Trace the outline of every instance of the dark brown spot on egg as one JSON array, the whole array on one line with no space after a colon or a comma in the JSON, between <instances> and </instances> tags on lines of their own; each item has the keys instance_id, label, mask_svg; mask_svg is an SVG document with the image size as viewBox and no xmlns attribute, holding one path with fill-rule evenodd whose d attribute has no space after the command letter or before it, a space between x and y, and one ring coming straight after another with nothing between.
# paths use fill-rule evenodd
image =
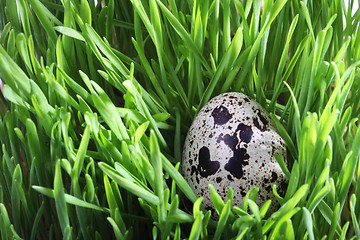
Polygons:
<instances>
[{"instance_id":1,"label":"dark brown spot on egg","mask_svg":"<svg viewBox=\"0 0 360 240\"><path fill-rule=\"evenodd\" d=\"M216 180L217 183L219 183L223 180L222 179L221 177L217 177Z\"/></svg>"},{"instance_id":2,"label":"dark brown spot on egg","mask_svg":"<svg viewBox=\"0 0 360 240\"><path fill-rule=\"evenodd\" d=\"M253 118L253 122L256 128L257 127L260 131L264 132L267 128L268 121L265 117L261 115L261 113L260 109L257 109L253 111L257 112L256 113L257 115L258 116ZM259 123L261 122L261 124ZM260 119L260 122L259 121Z\"/></svg>"},{"instance_id":3,"label":"dark brown spot on egg","mask_svg":"<svg viewBox=\"0 0 360 240\"><path fill-rule=\"evenodd\" d=\"M270 181L273 182L275 182L277 179L278 178L277 173L273 172L271 173L271 177L272 177Z\"/></svg>"},{"instance_id":4,"label":"dark brown spot on egg","mask_svg":"<svg viewBox=\"0 0 360 240\"><path fill-rule=\"evenodd\" d=\"M194 166L191 167L191 171L190 175L197 174L197 168Z\"/></svg>"},{"instance_id":5,"label":"dark brown spot on egg","mask_svg":"<svg viewBox=\"0 0 360 240\"><path fill-rule=\"evenodd\" d=\"M227 108L223 106L219 106L221 107L216 107L212 112L211 114L214 119L215 126L216 125L222 125L226 123L232 118L232 114L230 114Z\"/></svg>"},{"instance_id":6,"label":"dark brown spot on egg","mask_svg":"<svg viewBox=\"0 0 360 240\"><path fill-rule=\"evenodd\" d=\"M247 160L250 158L245 148L240 148L240 141L244 142L249 143L251 139L253 133L250 126L240 123L237 128L233 135L225 134L227 135L220 134L217 140L217 142L223 141L233 152L233 156L229 160L227 164L225 164L225 170L229 171L232 175L238 179L242 177L244 172L242 167L249 164ZM237 135L239 131L240 140Z\"/></svg>"},{"instance_id":7,"label":"dark brown spot on egg","mask_svg":"<svg viewBox=\"0 0 360 240\"><path fill-rule=\"evenodd\" d=\"M216 172L220 167L220 163L217 161L211 161L210 158L210 152L208 148L206 147L202 147L199 152L199 161L198 170L201 176L203 177L207 177L216 173Z\"/></svg>"},{"instance_id":8,"label":"dark brown spot on egg","mask_svg":"<svg viewBox=\"0 0 360 240\"><path fill-rule=\"evenodd\" d=\"M222 141L223 137L223 133L221 133L218 137L216 141L218 142L216 143L220 143Z\"/></svg>"},{"instance_id":9,"label":"dark brown spot on egg","mask_svg":"<svg viewBox=\"0 0 360 240\"><path fill-rule=\"evenodd\" d=\"M250 102L250 99L246 97L245 96L244 101L249 102Z\"/></svg>"},{"instance_id":10,"label":"dark brown spot on egg","mask_svg":"<svg viewBox=\"0 0 360 240\"><path fill-rule=\"evenodd\" d=\"M250 159L249 158L249 156L246 152L246 149L240 148L234 152L234 156L230 158L229 162L227 164L226 163L224 168L231 173L234 177L238 178L238 179L242 177L244 172L242 167L248 165L248 162L244 160Z\"/></svg>"},{"instance_id":11,"label":"dark brown spot on egg","mask_svg":"<svg viewBox=\"0 0 360 240\"><path fill-rule=\"evenodd\" d=\"M253 133L252 128L251 130L251 126L246 125L242 123L241 122L238 126L237 130L240 130L240 137L241 141L246 142L244 143L249 143L251 140Z\"/></svg>"}]
</instances>

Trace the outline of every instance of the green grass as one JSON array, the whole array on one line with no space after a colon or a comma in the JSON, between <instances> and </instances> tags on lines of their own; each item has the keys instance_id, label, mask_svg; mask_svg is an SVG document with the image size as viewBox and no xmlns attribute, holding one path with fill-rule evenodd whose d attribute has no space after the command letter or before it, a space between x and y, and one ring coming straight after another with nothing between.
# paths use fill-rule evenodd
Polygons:
<instances>
[{"instance_id":1,"label":"green grass","mask_svg":"<svg viewBox=\"0 0 360 240\"><path fill-rule=\"evenodd\" d=\"M0 101L1 118L0 125L0 234L2 239L262 239L360 239L360 130L358 126L360 90L360 9L352 16L342 0L301 1L293 0L265 0L263 7L260 0L167 0L135 0L125 1L104 0L96 6L93 0L0 0L0 77L4 84ZM270 203L260 206L255 205L256 187L248 193L242 206L232 206L233 191L229 189L227 202L223 202L213 187L209 185L214 206L220 217L214 221L181 175L180 166L182 147L188 128L199 110L210 98L227 91L243 92L258 102L270 112L288 149L288 164L277 158L290 182L284 197L279 196L274 185L273 191L282 208L272 214L268 212Z\"/></svg>"}]
</instances>

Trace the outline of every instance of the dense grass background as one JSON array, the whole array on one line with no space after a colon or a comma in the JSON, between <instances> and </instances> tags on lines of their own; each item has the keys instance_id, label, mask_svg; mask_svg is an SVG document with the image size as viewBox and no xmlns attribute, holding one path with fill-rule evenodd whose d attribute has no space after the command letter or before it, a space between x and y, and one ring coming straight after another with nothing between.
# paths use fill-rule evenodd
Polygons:
<instances>
[{"instance_id":1,"label":"dense grass background","mask_svg":"<svg viewBox=\"0 0 360 240\"><path fill-rule=\"evenodd\" d=\"M299 1L295 0L265 0L262 7L262 0L168 0L99 1L98 5L91 0L0 0L0 77L4 83L0 103L1 116L0 129L0 230L2 239L180 239L184 238L233 239L341 239L360 238L360 130L358 125L360 94L360 34L359 29L360 9L353 14L342 0ZM288 148L288 165L278 158L290 183L284 198L273 191L282 207L275 213L267 214L270 202L258 207L255 203L257 188L249 192L242 206L232 206L232 190L228 191L228 199L225 203L211 187L214 206L220 216L219 221L212 221L210 212L202 209L201 204L179 172L183 140L196 112L212 97L227 91L241 91L257 101L271 113Z\"/></svg>"}]
</instances>

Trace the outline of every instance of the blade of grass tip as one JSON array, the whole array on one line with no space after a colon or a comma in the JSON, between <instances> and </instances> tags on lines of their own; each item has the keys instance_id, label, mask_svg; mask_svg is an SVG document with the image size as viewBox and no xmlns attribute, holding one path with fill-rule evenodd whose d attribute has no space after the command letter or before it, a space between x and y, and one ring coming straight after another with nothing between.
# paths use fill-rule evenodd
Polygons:
<instances>
[{"instance_id":1,"label":"blade of grass tip","mask_svg":"<svg viewBox=\"0 0 360 240\"><path fill-rule=\"evenodd\" d=\"M262 1L260 0L254 0L253 3L253 10L252 8L253 13L250 26L250 37L252 42L254 42L257 34L259 33L258 28L259 30L260 21L260 17L261 7Z\"/></svg>"},{"instance_id":2,"label":"blade of grass tip","mask_svg":"<svg viewBox=\"0 0 360 240\"><path fill-rule=\"evenodd\" d=\"M236 83L234 90L236 91L240 91L246 77L250 69L253 64L253 62L260 48L261 40L263 36L274 20L279 13L287 2L287 0L277 0L273 5L271 8L269 17L267 19L264 25L257 36L255 41L251 47L248 60L240 74L238 81Z\"/></svg>"},{"instance_id":3,"label":"blade of grass tip","mask_svg":"<svg viewBox=\"0 0 360 240\"><path fill-rule=\"evenodd\" d=\"M116 69L120 72L122 76L126 76L126 78L129 74L129 71L124 64L115 54L111 49L111 47L106 44L105 43L100 37L98 34L90 25L86 24L86 33L85 31L84 37L86 40L86 42L91 43L90 45L94 51L96 46L98 47L100 51L104 53L107 58L111 61L111 63L115 65ZM99 59L101 58L98 52L97 54L95 54L98 58Z\"/></svg>"},{"instance_id":4,"label":"blade of grass tip","mask_svg":"<svg viewBox=\"0 0 360 240\"><path fill-rule=\"evenodd\" d=\"M107 176L104 173L103 182L104 180L104 185L106 196L107 202L109 206L110 212L110 216L115 220L116 218L115 214L117 209L119 208L117 203L110 183ZM117 225L117 221L115 221L116 225Z\"/></svg>"},{"instance_id":5,"label":"blade of grass tip","mask_svg":"<svg viewBox=\"0 0 360 240\"><path fill-rule=\"evenodd\" d=\"M340 239L345 240L346 238L347 233L349 228L350 223L348 220L348 223L347 221L343 227L340 232L342 234L338 234L340 235Z\"/></svg>"},{"instance_id":6,"label":"blade of grass tip","mask_svg":"<svg viewBox=\"0 0 360 240\"><path fill-rule=\"evenodd\" d=\"M146 131L147 130L149 125L149 121L146 121L137 128L134 134L134 144L137 144L141 139L144 135Z\"/></svg>"},{"instance_id":7,"label":"blade of grass tip","mask_svg":"<svg viewBox=\"0 0 360 240\"><path fill-rule=\"evenodd\" d=\"M241 28L237 29L236 33L226 53L221 60L220 64L217 68L215 73L210 81L210 82L203 95L199 104L198 111L199 111L204 104L209 100L212 94L222 75L225 74L224 71L226 68L229 69L233 66L239 54L242 47L243 39L243 33ZM225 82L221 90L221 92L229 87L228 84L230 83Z\"/></svg>"},{"instance_id":8,"label":"blade of grass tip","mask_svg":"<svg viewBox=\"0 0 360 240\"><path fill-rule=\"evenodd\" d=\"M55 31L52 25L53 25L49 20L45 10L46 9L39 0L28 0L31 5L32 9L33 10L49 36L50 41L52 48L54 48L56 44L57 38L57 36ZM60 21L58 25L62 25Z\"/></svg>"},{"instance_id":9,"label":"blade of grass tip","mask_svg":"<svg viewBox=\"0 0 360 240\"><path fill-rule=\"evenodd\" d=\"M345 203L346 199L352 180L353 180L357 164L359 160L360 146L360 128L358 128L352 145L351 151L352 153L347 164L342 181L342 183L340 191L339 198L341 205L341 209L342 209Z\"/></svg>"},{"instance_id":10,"label":"blade of grass tip","mask_svg":"<svg viewBox=\"0 0 360 240\"><path fill-rule=\"evenodd\" d=\"M84 23L91 25L92 21L92 18L91 9L88 1L85 0L81 0L81 2L79 12L80 16ZM112 16L110 17L108 14L108 18L113 18L112 17ZM109 6L111 4L110 2ZM110 20L109 20L110 22L112 21ZM111 26L110 23L109 25ZM113 3L113 0L112 1ZM113 7L113 4L112 5Z\"/></svg>"},{"instance_id":11,"label":"blade of grass tip","mask_svg":"<svg viewBox=\"0 0 360 240\"><path fill-rule=\"evenodd\" d=\"M265 33L263 39L262 38L260 49L257 60L258 68L253 70L254 79L253 80L254 84L250 83L249 83L251 86L255 85L256 89L256 93L253 88L252 86L251 90L250 92L249 90L249 94L252 95L256 94L256 101L261 104L264 104L264 102L266 98L264 92L265 85L263 80L264 78L263 74L264 72L264 65L267 46L270 32L269 28ZM257 75L258 72L258 77Z\"/></svg>"},{"instance_id":12,"label":"blade of grass tip","mask_svg":"<svg viewBox=\"0 0 360 240\"><path fill-rule=\"evenodd\" d=\"M154 129L156 135L162 146L167 148L167 144L161 133L157 127L156 123L151 114L147 106L147 105L139 92L134 85L130 80L126 80L123 84L129 92L130 93L134 96L136 103L137 107L145 116L150 122L152 129Z\"/></svg>"},{"instance_id":13,"label":"blade of grass tip","mask_svg":"<svg viewBox=\"0 0 360 240\"><path fill-rule=\"evenodd\" d=\"M0 222L0 226L1 232L0 232L2 239L12 239L10 238L11 232L10 228L11 224L10 219L8 215L7 210L4 204L2 203L0 203L0 217L1 221Z\"/></svg>"},{"instance_id":14,"label":"blade of grass tip","mask_svg":"<svg viewBox=\"0 0 360 240\"><path fill-rule=\"evenodd\" d=\"M91 95L80 85L70 77L69 76L60 66L57 66L57 69L60 73L70 88L72 89L88 103L93 105Z\"/></svg>"},{"instance_id":15,"label":"blade of grass tip","mask_svg":"<svg viewBox=\"0 0 360 240\"><path fill-rule=\"evenodd\" d=\"M338 222L340 215L340 203L337 203L333 211L332 217L331 218L331 222L329 222L330 226L329 234L329 239L333 239L334 234L335 236L335 230L340 236L340 230L341 232ZM321 204L322 206L323 201L321 201L318 208L320 209Z\"/></svg>"},{"instance_id":16,"label":"blade of grass tip","mask_svg":"<svg viewBox=\"0 0 360 240\"><path fill-rule=\"evenodd\" d=\"M28 77L27 76L17 64L13 61L4 48L0 45L0 56L2 56L0 59L0 69L3 75L5 73L9 76L14 76L10 78L12 79L6 78L9 81L13 79L15 83L12 83L12 86L16 85L19 89L21 93L22 92L25 99L29 99L29 97L31 94L31 90L30 81ZM13 74L16 73L15 75Z\"/></svg>"},{"instance_id":17,"label":"blade of grass tip","mask_svg":"<svg viewBox=\"0 0 360 240\"><path fill-rule=\"evenodd\" d=\"M55 204L59 221L60 226L63 233L65 232L66 227L70 226L69 218L65 199L65 195L63 183L62 178L60 161L58 160L56 163L55 173L54 182L54 194Z\"/></svg>"},{"instance_id":18,"label":"blade of grass tip","mask_svg":"<svg viewBox=\"0 0 360 240\"><path fill-rule=\"evenodd\" d=\"M218 224L217 225L215 233L213 238L214 240L218 240L220 239L223 232L228 221L228 217L229 217L231 211L232 203L231 201L227 201L224 207L221 212Z\"/></svg>"},{"instance_id":19,"label":"blade of grass tip","mask_svg":"<svg viewBox=\"0 0 360 240\"><path fill-rule=\"evenodd\" d=\"M5 84L3 87L3 94L6 98L9 101L15 104L23 107L26 109L33 110L30 104L25 101L24 100L24 99L17 94L9 85Z\"/></svg>"},{"instance_id":20,"label":"blade of grass tip","mask_svg":"<svg viewBox=\"0 0 360 240\"><path fill-rule=\"evenodd\" d=\"M103 89L95 82L91 81L92 86L93 86L96 91L92 94L92 98L95 106L103 117L105 121L107 123L111 130L113 130L115 134L119 140L128 139L129 139L129 135L128 134L125 126L117 111L115 106L111 100L107 95Z\"/></svg>"},{"instance_id":21,"label":"blade of grass tip","mask_svg":"<svg viewBox=\"0 0 360 240\"><path fill-rule=\"evenodd\" d=\"M291 219L290 218L280 222L275 226L274 230L270 236L269 239L273 240L274 239L282 239L280 238L289 239L295 239L295 235L294 230ZM292 213L296 211L294 211L290 211L290 213ZM295 208L294 210L296 210ZM298 208L297 209L298 211Z\"/></svg>"},{"instance_id":22,"label":"blade of grass tip","mask_svg":"<svg viewBox=\"0 0 360 240\"><path fill-rule=\"evenodd\" d=\"M303 211L303 222L305 222L309 239L310 240L314 240L315 238L314 239L314 234L313 227L314 229L312 218L310 213L308 209L303 207L302 209Z\"/></svg>"},{"instance_id":23,"label":"blade of grass tip","mask_svg":"<svg viewBox=\"0 0 360 240\"><path fill-rule=\"evenodd\" d=\"M61 26L57 26L53 28L60 33L71 38L85 42L85 38L83 37L81 33L74 29L67 27Z\"/></svg>"},{"instance_id":24,"label":"blade of grass tip","mask_svg":"<svg viewBox=\"0 0 360 240\"><path fill-rule=\"evenodd\" d=\"M41 79L41 73L42 75L41 66L36 56L36 52L34 42L32 35L28 38L27 44L29 52L32 65L33 69L34 72L37 77L37 78ZM43 83L40 88L44 89L46 88L42 86L46 84L42 81L39 81L39 84Z\"/></svg>"},{"instance_id":25,"label":"blade of grass tip","mask_svg":"<svg viewBox=\"0 0 360 240\"><path fill-rule=\"evenodd\" d=\"M45 112L41 105L41 99L36 95L34 95L31 100L39 121L42 126L45 130L46 133L49 137L51 134L51 128L53 125L52 119L50 117L48 113L50 112Z\"/></svg>"},{"instance_id":26,"label":"blade of grass tip","mask_svg":"<svg viewBox=\"0 0 360 240\"><path fill-rule=\"evenodd\" d=\"M247 49L249 47L251 43L250 41L250 37L249 33L250 33L249 27L247 21L247 14L249 13L245 13L244 7L242 2L238 0L235 0L235 4L237 8L239 16L241 17L241 25L239 26L242 26L244 30L244 42ZM253 1L249 1L248 3L247 1L247 5L252 2Z\"/></svg>"},{"instance_id":27,"label":"blade of grass tip","mask_svg":"<svg viewBox=\"0 0 360 240\"><path fill-rule=\"evenodd\" d=\"M316 164L317 165L321 163L318 161L322 154L326 144L327 138L328 138L331 131L332 131L336 121L337 121L339 114L339 109L334 109L336 110L331 113L325 114L325 113L320 117L319 122L319 131L315 146L316 151L314 151L314 154L309 166L309 169L315 169ZM328 113L331 110L329 109Z\"/></svg>"},{"instance_id":28,"label":"blade of grass tip","mask_svg":"<svg viewBox=\"0 0 360 240\"><path fill-rule=\"evenodd\" d=\"M277 220L278 220L278 224L282 217L284 219L290 218L298 211L301 209L299 207L295 208L298 203L305 197L308 195L309 189L309 185L307 184L303 184L296 192L279 210L271 215L271 216L265 223L262 230L265 235L271 228L275 222Z\"/></svg>"},{"instance_id":29,"label":"blade of grass tip","mask_svg":"<svg viewBox=\"0 0 360 240\"><path fill-rule=\"evenodd\" d=\"M107 219L111 225L113 229L115 237L117 238L115 239L125 239L123 234L121 232L117 224L114 220L113 218L109 217Z\"/></svg>"},{"instance_id":30,"label":"blade of grass tip","mask_svg":"<svg viewBox=\"0 0 360 240\"><path fill-rule=\"evenodd\" d=\"M102 207L100 207L94 204L86 202L71 195L65 193L64 195L66 203L74 205L99 211L107 213L110 213L109 209ZM37 186L33 185L32 188L38 192L48 197L54 198L55 196L55 190L39 186Z\"/></svg>"},{"instance_id":31,"label":"blade of grass tip","mask_svg":"<svg viewBox=\"0 0 360 240\"><path fill-rule=\"evenodd\" d=\"M212 202L216 211L217 211L220 215L223 210L225 204L224 204L223 200L220 196L216 191L213 185L211 184L209 184L210 194Z\"/></svg>"},{"instance_id":32,"label":"blade of grass tip","mask_svg":"<svg viewBox=\"0 0 360 240\"><path fill-rule=\"evenodd\" d=\"M265 217L270 207L272 202L271 200L268 200L261 206L260 210L259 214L260 212L260 215L261 219Z\"/></svg>"},{"instance_id":33,"label":"blade of grass tip","mask_svg":"<svg viewBox=\"0 0 360 240\"><path fill-rule=\"evenodd\" d=\"M354 194L352 194L350 198L350 209L353 225L357 238L360 238L360 230L359 223L358 214L355 213L356 199L356 195Z\"/></svg>"},{"instance_id":34,"label":"blade of grass tip","mask_svg":"<svg viewBox=\"0 0 360 240\"><path fill-rule=\"evenodd\" d=\"M280 166L282 170L287 178L288 179L290 179L291 175L291 174L288 169L286 164L282 157L275 153L274 156L276 160Z\"/></svg>"},{"instance_id":35,"label":"blade of grass tip","mask_svg":"<svg viewBox=\"0 0 360 240\"><path fill-rule=\"evenodd\" d=\"M297 145L300 146L301 127L300 113L299 108L297 103L296 98L291 88L287 83L288 82L284 82L284 83L289 90L291 95L292 100L294 107L295 114L294 118L294 122L296 135Z\"/></svg>"},{"instance_id":36,"label":"blade of grass tip","mask_svg":"<svg viewBox=\"0 0 360 240\"><path fill-rule=\"evenodd\" d=\"M40 143L39 136L35 123L30 119L27 119L25 124L27 133L26 135L29 148L32 154L33 161L32 163L35 167L37 179L38 183L43 186L47 185L46 180L46 176L45 165L43 160L43 156L41 153L41 147Z\"/></svg>"},{"instance_id":37,"label":"blade of grass tip","mask_svg":"<svg viewBox=\"0 0 360 240\"><path fill-rule=\"evenodd\" d=\"M16 1L12 0L6 0L6 4L5 9L6 7L5 11L6 17L11 24L16 30L20 32L21 31L21 27L20 22L18 16L18 10Z\"/></svg>"},{"instance_id":38,"label":"blade of grass tip","mask_svg":"<svg viewBox=\"0 0 360 240\"><path fill-rule=\"evenodd\" d=\"M12 215L15 229L18 233L24 231L22 224L24 219L21 219L21 198L18 186L20 186L17 184L22 184L22 174L21 170L20 165L16 165L12 178L11 195L11 199Z\"/></svg>"},{"instance_id":39,"label":"blade of grass tip","mask_svg":"<svg viewBox=\"0 0 360 240\"><path fill-rule=\"evenodd\" d=\"M195 97L195 96L197 92L198 96L202 96L203 89L204 87L203 80L201 76L201 64L199 60L194 54L190 53L190 56L188 61L189 63L188 78L187 83L188 81L188 91L187 91L189 102L193 102ZM203 36L201 18L200 12L195 9L193 10L191 29L191 34L193 38L196 45L201 49L203 45ZM195 8L195 4L194 7Z\"/></svg>"},{"instance_id":40,"label":"blade of grass tip","mask_svg":"<svg viewBox=\"0 0 360 240\"><path fill-rule=\"evenodd\" d=\"M25 64L27 72L32 77L30 78L34 78L33 73L32 65L31 64L28 50L27 43L26 39L24 34L21 33L17 35L16 40L16 45L19 52Z\"/></svg>"},{"instance_id":41,"label":"blade of grass tip","mask_svg":"<svg viewBox=\"0 0 360 240\"><path fill-rule=\"evenodd\" d=\"M4 45L5 42L8 36L9 32L11 28L12 27L11 22L8 22L4 27L1 34L0 39L0 45Z\"/></svg>"},{"instance_id":42,"label":"blade of grass tip","mask_svg":"<svg viewBox=\"0 0 360 240\"><path fill-rule=\"evenodd\" d=\"M29 20L28 11L28 6L26 6L25 0L19 0L21 1L17 1L17 4L20 17L23 28L26 38L28 38L31 34L30 24Z\"/></svg>"},{"instance_id":43,"label":"blade of grass tip","mask_svg":"<svg viewBox=\"0 0 360 240\"><path fill-rule=\"evenodd\" d=\"M231 42L230 22L230 0L224 0L223 2L222 0L223 10L223 37L222 41L223 45L223 51L225 52L228 48Z\"/></svg>"},{"instance_id":44,"label":"blade of grass tip","mask_svg":"<svg viewBox=\"0 0 360 240\"><path fill-rule=\"evenodd\" d=\"M160 201L158 197L154 194L146 189L122 177L121 175L108 165L105 163L101 162L99 163L98 163L100 168L105 174L111 178L116 182L122 187L130 192L135 195L142 198L148 202L153 205L158 205Z\"/></svg>"},{"instance_id":45,"label":"blade of grass tip","mask_svg":"<svg viewBox=\"0 0 360 240\"><path fill-rule=\"evenodd\" d=\"M157 3L164 15L173 27L174 29L184 41L184 45L190 47L191 51L195 53L197 58L198 56L207 72L211 73L212 72L211 68L207 62L205 58L194 42L191 38L189 34L182 25L169 10L160 0L156 0Z\"/></svg>"},{"instance_id":46,"label":"blade of grass tip","mask_svg":"<svg viewBox=\"0 0 360 240\"><path fill-rule=\"evenodd\" d=\"M176 183L179 188L183 193L191 202L195 202L197 198L195 194L187 182L180 173L165 156L162 155L162 161L164 170L165 170Z\"/></svg>"},{"instance_id":47,"label":"blade of grass tip","mask_svg":"<svg viewBox=\"0 0 360 240\"><path fill-rule=\"evenodd\" d=\"M202 226L202 214L198 214L195 218L195 222L194 220L190 233L189 238L189 240L198 240L200 237Z\"/></svg>"},{"instance_id":48,"label":"blade of grass tip","mask_svg":"<svg viewBox=\"0 0 360 240\"><path fill-rule=\"evenodd\" d=\"M85 184L86 200L91 203L94 202L95 196L95 188L94 183L91 176L87 173L85 175L86 186Z\"/></svg>"},{"instance_id":49,"label":"blade of grass tip","mask_svg":"<svg viewBox=\"0 0 360 240\"><path fill-rule=\"evenodd\" d=\"M83 168L83 165L89 142L90 136L90 127L91 126L87 125L82 136L82 137L78 151L76 155L76 160L73 168L73 172L72 177L74 177L78 179Z\"/></svg>"},{"instance_id":50,"label":"blade of grass tip","mask_svg":"<svg viewBox=\"0 0 360 240\"><path fill-rule=\"evenodd\" d=\"M155 73L153 72L152 68L145 55L145 53L143 47L140 46L143 44L139 44L138 40L132 39L133 41L134 46L137 51L138 54L141 62L144 67L147 74L151 82L154 87L156 92L160 98L164 103L165 106L170 106L168 100L168 99L156 77Z\"/></svg>"},{"instance_id":51,"label":"blade of grass tip","mask_svg":"<svg viewBox=\"0 0 360 240\"><path fill-rule=\"evenodd\" d=\"M160 199L159 210L160 210L159 214L159 218L160 222L165 222L166 210L167 201L166 204L163 200L164 196L164 191L163 172L162 161L160 153L160 148L155 134L153 130L151 130L150 133L150 160L154 168L155 178L155 192L159 199Z\"/></svg>"},{"instance_id":52,"label":"blade of grass tip","mask_svg":"<svg viewBox=\"0 0 360 240\"><path fill-rule=\"evenodd\" d=\"M298 21L299 15L297 14L293 20L290 26L287 36L286 41L283 52L282 52L280 60L278 64L278 66L275 77L275 86L276 92L278 92L280 93L281 86L283 82L284 81L280 81L280 78L282 74L286 63L288 58L288 54L290 42ZM272 103L275 104L275 103L276 102Z\"/></svg>"},{"instance_id":53,"label":"blade of grass tip","mask_svg":"<svg viewBox=\"0 0 360 240\"><path fill-rule=\"evenodd\" d=\"M307 202L306 206L311 213L319 203L324 196L330 191L330 186L328 178L329 178L330 169L329 165L329 161L328 161L326 166L319 177L318 178L315 186L307 201Z\"/></svg>"},{"instance_id":54,"label":"blade of grass tip","mask_svg":"<svg viewBox=\"0 0 360 240\"><path fill-rule=\"evenodd\" d=\"M79 104L73 99L65 88L51 76L50 76L42 62L42 67L43 73L48 82L53 88L56 92L57 95L64 100L64 103L68 103L72 106L77 110L79 110Z\"/></svg>"},{"instance_id":55,"label":"blade of grass tip","mask_svg":"<svg viewBox=\"0 0 360 240\"><path fill-rule=\"evenodd\" d=\"M269 106L270 111L275 108L276 101L283 87L283 82L285 82L290 76L299 58L305 47L308 43L310 41L310 37L307 35L300 43L297 48L289 63L281 80L281 82L275 90L275 92Z\"/></svg>"},{"instance_id":56,"label":"blade of grass tip","mask_svg":"<svg viewBox=\"0 0 360 240\"><path fill-rule=\"evenodd\" d=\"M214 62L217 63L219 58L219 16L220 2L219 0L215 0L212 4L214 5L214 11L212 14L213 17L211 26L210 30L210 34L212 46L212 55L214 59Z\"/></svg>"},{"instance_id":57,"label":"blade of grass tip","mask_svg":"<svg viewBox=\"0 0 360 240\"><path fill-rule=\"evenodd\" d=\"M313 46L315 45L315 37L312 25L311 17L310 16L309 11L306 5L303 1L300 1L301 8L303 15L304 16L309 29L312 40Z\"/></svg>"},{"instance_id":58,"label":"blade of grass tip","mask_svg":"<svg viewBox=\"0 0 360 240\"><path fill-rule=\"evenodd\" d=\"M252 200L250 199L246 200L248 201L249 208L252 214L255 218L256 221L260 223L261 221L261 217L258 205Z\"/></svg>"},{"instance_id":59,"label":"blade of grass tip","mask_svg":"<svg viewBox=\"0 0 360 240\"><path fill-rule=\"evenodd\" d=\"M6 47L6 51L8 52L9 56L11 56L12 60L13 58L14 60L17 53L17 50L15 44L15 37L16 39L15 30L13 29L11 29L10 32Z\"/></svg>"}]
</instances>

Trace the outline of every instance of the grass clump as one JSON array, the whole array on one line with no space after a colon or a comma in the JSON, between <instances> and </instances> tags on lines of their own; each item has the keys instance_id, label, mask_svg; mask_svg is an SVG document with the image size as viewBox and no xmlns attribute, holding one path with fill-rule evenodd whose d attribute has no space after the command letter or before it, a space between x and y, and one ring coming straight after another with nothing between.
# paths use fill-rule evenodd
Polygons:
<instances>
[{"instance_id":1,"label":"grass clump","mask_svg":"<svg viewBox=\"0 0 360 240\"><path fill-rule=\"evenodd\" d=\"M241 239L360 238L360 131L358 126L360 91L360 34L358 30L360 10L353 15L343 2L335 0L311 1L279 0L258 0L190 1L138 0L124 1L104 0L97 2L90 0L1 0L0 5L0 76L3 82L1 102L0 141L0 226L2 239L138 239L142 238L165 239ZM227 202L223 202L212 187L213 202L220 217L218 221L212 221L210 212L201 209L201 198L197 198L179 172L182 146L187 131L198 110L212 97L227 91L240 91L255 99L271 113L287 146L289 163L285 170L290 183L284 198L278 195L275 186L273 190L282 208L268 215L269 204L259 207L254 202L257 190L249 192L242 206L232 206L232 191L229 190Z\"/></svg>"}]
</instances>

